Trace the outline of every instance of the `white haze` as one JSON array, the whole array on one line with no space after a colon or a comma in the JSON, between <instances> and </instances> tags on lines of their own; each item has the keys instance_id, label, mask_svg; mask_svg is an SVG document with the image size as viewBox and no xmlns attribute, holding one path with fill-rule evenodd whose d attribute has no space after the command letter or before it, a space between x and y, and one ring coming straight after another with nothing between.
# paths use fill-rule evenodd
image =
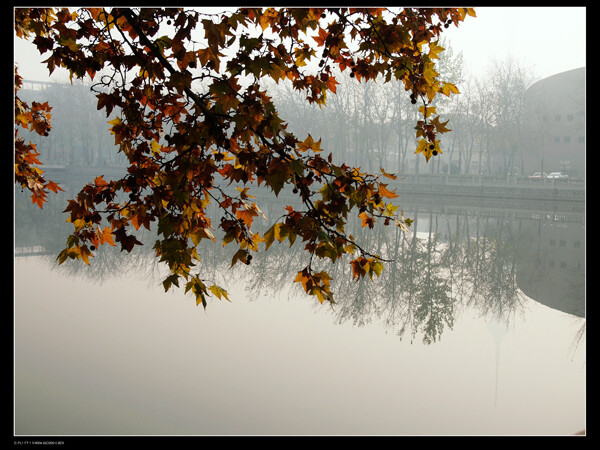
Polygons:
<instances>
[{"instance_id":1,"label":"white haze","mask_svg":"<svg viewBox=\"0 0 600 450\"><path fill-rule=\"evenodd\" d=\"M468 17L458 28L452 25L443 35L451 46L455 54L462 52L464 64L464 73L480 79L485 75L492 62L500 62L511 58L537 78L542 78L558 73L585 66L586 60L586 7L552 7L476 7L477 18ZM65 71L56 70L50 78L42 61L49 55L40 56L32 44L16 37L14 41L15 61L19 66L19 72L24 79L39 81L68 81L68 75ZM210 12L214 13L216 9L212 8Z\"/></svg>"}]
</instances>

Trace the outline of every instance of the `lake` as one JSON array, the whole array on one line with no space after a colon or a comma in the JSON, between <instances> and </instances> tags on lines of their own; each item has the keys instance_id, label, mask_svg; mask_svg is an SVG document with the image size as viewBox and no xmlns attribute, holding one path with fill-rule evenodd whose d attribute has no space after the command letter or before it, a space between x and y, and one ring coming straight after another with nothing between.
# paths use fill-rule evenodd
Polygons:
<instances>
[{"instance_id":1,"label":"lake","mask_svg":"<svg viewBox=\"0 0 600 450\"><path fill-rule=\"evenodd\" d=\"M164 270L152 257L152 240L129 255L112 248L101 249L89 266L74 262L57 267L55 259L71 229L60 212L66 198L59 196L40 212L21 192L15 195L14 321L15 435L145 435L571 435L586 427L585 257L585 222L583 213L511 208L455 207L446 203L398 202L415 222L409 234L392 227L360 236L373 249L385 248L395 259L374 282L352 282L348 263L330 268L337 304L329 306L303 294L291 280L307 261L297 245L273 245L267 254L258 254L249 266L238 265L229 271L232 249L218 244L204 247L205 272L229 291L230 302L211 298L205 311L180 289L165 293L161 283ZM259 205L270 218L279 205Z\"/></svg>"}]
</instances>

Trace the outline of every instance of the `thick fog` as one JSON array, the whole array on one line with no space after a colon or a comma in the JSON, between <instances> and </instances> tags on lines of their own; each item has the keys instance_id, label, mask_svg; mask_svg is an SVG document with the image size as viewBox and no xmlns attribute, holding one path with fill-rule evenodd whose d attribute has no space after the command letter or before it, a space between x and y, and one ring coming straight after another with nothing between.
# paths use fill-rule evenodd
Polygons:
<instances>
[{"instance_id":1,"label":"thick fog","mask_svg":"<svg viewBox=\"0 0 600 450\"><path fill-rule=\"evenodd\" d=\"M213 298L205 311L182 289L165 292L161 283L168 268L157 261L153 247L157 231L140 228L138 236L144 243L131 254L104 245L88 265L72 260L58 267L56 258L73 229L63 213L66 202L99 173L112 180L124 175L128 162L115 145L105 113L98 110L89 82L69 81L59 69L50 79L32 45L15 38L15 61L25 82L18 96L25 102L48 101L52 108L52 131L47 138L18 131L37 146L46 175L64 188L39 209L26 191L15 185L14 331L14 431L16 436L185 435L559 435L574 434L586 427L585 152L585 8L483 8L456 30L451 27L439 43L445 48L438 65L441 79L456 84L462 94L434 100L438 112L451 131L442 136L442 153L428 161L415 153L417 109L400 83L358 83L344 72L336 75L340 84L323 109L310 104L287 83L263 83L289 130L303 140L309 132L334 159L379 174L381 168L400 177L388 185L401 195L393 201L415 222L408 232L395 227L365 228L353 217L347 227L355 237L391 260L379 278L354 282L349 265L318 261L332 274L337 304L322 304L303 293L293 278L309 258L299 242L261 249L250 265L231 268L233 245L203 241L199 269L229 291L231 302ZM267 189L249 189L265 216L252 223L256 231L264 232L296 198L285 188L277 198ZM214 203L207 213L219 213Z\"/></svg>"}]
</instances>

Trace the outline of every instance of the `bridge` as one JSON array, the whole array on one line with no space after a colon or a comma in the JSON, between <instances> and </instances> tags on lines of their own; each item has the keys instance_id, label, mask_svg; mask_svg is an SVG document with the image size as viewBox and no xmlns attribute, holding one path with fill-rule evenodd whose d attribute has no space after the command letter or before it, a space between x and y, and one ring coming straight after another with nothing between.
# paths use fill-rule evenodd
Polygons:
<instances>
[{"instance_id":1,"label":"bridge","mask_svg":"<svg viewBox=\"0 0 600 450\"><path fill-rule=\"evenodd\" d=\"M408 204L436 206L434 209L452 207L487 209L502 209L528 211L556 211L582 214L585 210L585 202L586 196L585 179L530 179L526 177L501 177L469 175L423 174L399 175L397 180L388 180L382 177L381 182L389 182L388 189L395 189L399 197L394 202L402 207ZM104 174L106 179L117 179L126 174L126 167L91 167L55 166L45 165L41 167L48 171L49 178L73 190L78 190L97 175ZM276 201L274 195L268 188L251 188L251 192L262 205L273 202L293 202L299 199L288 190L283 189ZM312 189L319 189L313 185Z\"/></svg>"}]
</instances>

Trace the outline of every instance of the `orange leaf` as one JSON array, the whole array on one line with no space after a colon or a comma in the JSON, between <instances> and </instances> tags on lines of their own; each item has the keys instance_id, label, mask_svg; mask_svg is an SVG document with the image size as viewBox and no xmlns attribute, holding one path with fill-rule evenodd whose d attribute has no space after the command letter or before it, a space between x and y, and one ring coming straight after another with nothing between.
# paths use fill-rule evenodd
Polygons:
<instances>
[{"instance_id":1,"label":"orange leaf","mask_svg":"<svg viewBox=\"0 0 600 450\"><path fill-rule=\"evenodd\" d=\"M382 168L380 168L381 171L385 177L392 179L397 179L397 176L394 174L388 173Z\"/></svg>"},{"instance_id":2,"label":"orange leaf","mask_svg":"<svg viewBox=\"0 0 600 450\"><path fill-rule=\"evenodd\" d=\"M103 175L99 175L101 176L97 176L94 181L95 185L100 187L105 186L107 186L109 183L105 180L103 179Z\"/></svg>"},{"instance_id":3,"label":"orange leaf","mask_svg":"<svg viewBox=\"0 0 600 450\"><path fill-rule=\"evenodd\" d=\"M375 223L374 219L373 218L368 216L366 212L362 212L359 216L361 218L362 222L362 227L364 227L368 226L369 228L373 228Z\"/></svg>"},{"instance_id":4,"label":"orange leaf","mask_svg":"<svg viewBox=\"0 0 600 450\"><path fill-rule=\"evenodd\" d=\"M306 268L299 272L298 271L296 278L293 280L296 282L301 282L302 285L306 292L309 292L313 287L313 281L309 274L307 269Z\"/></svg>"},{"instance_id":5,"label":"orange leaf","mask_svg":"<svg viewBox=\"0 0 600 450\"><path fill-rule=\"evenodd\" d=\"M38 208L43 208L43 204L46 199L44 194L43 191L35 190L34 190L31 196L32 202L36 204L40 207Z\"/></svg>"},{"instance_id":6,"label":"orange leaf","mask_svg":"<svg viewBox=\"0 0 600 450\"><path fill-rule=\"evenodd\" d=\"M48 181L46 185L46 188L53 192L57 193L60 189L60 191L64 191L58 184L52 181Z\"/></svg>"},{"instance_id":7,"label":"orange leaf","mask_svg":"<svg viewBox=\"0 0 600 450\"><path fill-rule=\"evenodd\" d=\"M111 231L110 227L105 227L103 231L99 229L100 233L100 243L107 243L112 246L116 246L115 242L114 242L112 234L112 229Z\"/></svg>"},{"instance_id":8,"label":"orange leaf","mask_svg":"<svg viewBox=\"0 0 600 450\"><path fill-rule=\"evenodd\" d=\"M336 93L336 85L339 84L335 79L333 76L330 76L327 81L326 83L328 88L331 92Z\"/></svg>"},{"instance_id":9,"label":"orange leaf","mask_svg":"<svg viewBox=\"0 0 600 450\"><path fill-rule=\"evenodd\" d=\"M393 198L397 198L398 196L395 192L388 190L386 184L381 184L380 183L378 192L382 197Z\"/></svg>"},{"instance_id":10,"label":"orange leaf","mask_svg":"<svg viewBox=\"0 0 600 450\"><path fill-rule=\"evenodd\" d=\"M236 212L236 217L241 220L249 227L250 227L253 221L253 217L258 215L258 214L255 210L251 209L238 209Z\"/></svg>"},{"instance_id":11,"label":"orange leaf","mask_svg":"<svg viewBox=\"0 0 600 450\"><path fill-rule=\"evenodd\" d=\"M313 36L313 39L317 42L318 46L323 46L325 45L325 41L329 34L327 31L320 27L319 26L318 34L317 36Z\"/></svg>"}]
</instances>

